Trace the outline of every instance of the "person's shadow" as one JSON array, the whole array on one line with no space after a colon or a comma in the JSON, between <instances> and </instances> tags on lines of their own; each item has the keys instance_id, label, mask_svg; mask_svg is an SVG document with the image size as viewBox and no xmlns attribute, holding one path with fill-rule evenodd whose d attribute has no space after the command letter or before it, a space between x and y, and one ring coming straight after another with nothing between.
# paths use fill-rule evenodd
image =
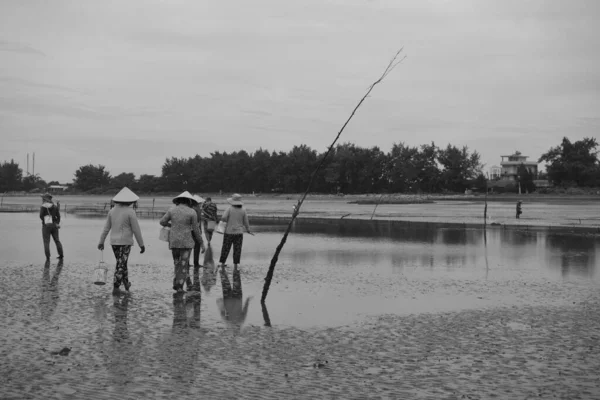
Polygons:
<instances>
[{"instance_id":1,"label":"person's shadow","mask_svg":"<svg viewBox=\"0 0 600 400\"><path fill-rule=\"evenodd\" d=\"M242 299L243 297L241 278L239 269L234 267L232 276L233 278L233 287L231 284L223 266L220 270L221 282L223 297L216 300L221 316L236 332L241 330L241 328L247 316L250 301L252 297L248 297L244 303Z\"/></svg>"},{"instance_id":2,"label":"person's shadow","mask_svg":"<svg viewBox=\"0 0 600 400\"><path fill-rule=\"evenodd\" d=\"M63 266L63 260L59 260L54 273L50 278L50 262L49 260L45 262L42 278L42 288L40 304L41 315L44 320L50 320L55 311L59 300L58 282Z\"/></svg>"}]
</instances>

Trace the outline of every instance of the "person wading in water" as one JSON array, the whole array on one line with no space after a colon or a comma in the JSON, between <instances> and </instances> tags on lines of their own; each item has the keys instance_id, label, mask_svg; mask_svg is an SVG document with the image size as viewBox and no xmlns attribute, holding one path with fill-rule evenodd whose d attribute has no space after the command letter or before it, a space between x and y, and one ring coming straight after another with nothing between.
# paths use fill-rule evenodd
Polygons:
<instances>
[{"instance_id":1,"label":"person wading in water","mask_svg":"<svg viewBox=\"0 0 600 400\"><path fill-rule=\"evenodd\" d=\"M42 195L43 204L40 208L39 216L42 222L42 235L46 260L50 260L50 236L53 239L57 249L58 255L58 259L63 259L64 257L63 248L59 238L59 232L61 219L59 205L53 203L51 194L46 193Z\"/></svg>"}]
</instances>

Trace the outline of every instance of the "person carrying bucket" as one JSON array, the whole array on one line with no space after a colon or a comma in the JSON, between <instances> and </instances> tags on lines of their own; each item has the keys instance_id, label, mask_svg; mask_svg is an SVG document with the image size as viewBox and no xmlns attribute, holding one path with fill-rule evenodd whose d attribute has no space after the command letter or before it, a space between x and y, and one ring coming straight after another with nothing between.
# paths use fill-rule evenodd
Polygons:
<instances>
[{"instance_id":1,"label":"person carrying bucket","mask_svg":"<svg viewBox=\"0 0 600 400\"><path fill-rule=\"evenodd\" d=\"M105 225L98 246L98 250L104 250L104 242L109 232L111 232L110 242L116 259L116 264L113 285L114 291L118 291L122 283L128 292L131 285L128 274L127 264L130 253L131 247L134 244L133 235L140 247L140 254L145 253L145 248L141 231L135 212L130 206L139 200L138 196L125 186L112 200L115 206L109 211Z\"/></svg>"}]
</instances>

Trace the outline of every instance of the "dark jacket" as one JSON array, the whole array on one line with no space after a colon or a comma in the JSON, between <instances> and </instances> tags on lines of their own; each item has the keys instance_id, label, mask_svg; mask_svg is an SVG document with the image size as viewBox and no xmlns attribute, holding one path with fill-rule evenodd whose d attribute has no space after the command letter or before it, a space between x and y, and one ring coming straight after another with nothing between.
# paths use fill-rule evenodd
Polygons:
<instances>
[{"instance_id":1,"label":"dark jacket","mask_svg":"<svg viewBox=\"0 0 600 400\"><path fill-rule=\"evenodd\" d=\"M44 225L44 216L51 215L54 224L60 224L61 219L59 207L55 204L51 202L46 202L41 205L39 216L42 222L42 225Z\"/></svg>"}]
</instances>

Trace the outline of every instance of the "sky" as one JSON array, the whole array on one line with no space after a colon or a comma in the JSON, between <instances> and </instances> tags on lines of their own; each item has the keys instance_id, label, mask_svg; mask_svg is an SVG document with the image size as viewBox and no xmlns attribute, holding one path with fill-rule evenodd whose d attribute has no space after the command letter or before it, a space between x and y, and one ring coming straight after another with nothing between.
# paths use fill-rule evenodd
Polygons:
<instances>
[{"instance_id":1,"label":"sky","mask_svg":"<svg viewBox=\"0 0 600 400\"><path fill-rule=\"evenodd\" d=\"M320 152L325 150L362 96L401 47L406 59L372 92L339 139L364 147L378 146L387 153L395 143L467 146L480 154L486 170L500 163L500 156L520 151L534 160L567 136L573 141L600 134L600 0L254 0L199 1L195 0L4 0L0 4L0 161L14 159L26 173L27 153L36 157L35 172L47 181L70 182L80 165L103 164L112 175L128 172L159 175L167 157L209 156L213 152L270 150L283 152L303 143Z\"/></svg>"}]
</instances>

